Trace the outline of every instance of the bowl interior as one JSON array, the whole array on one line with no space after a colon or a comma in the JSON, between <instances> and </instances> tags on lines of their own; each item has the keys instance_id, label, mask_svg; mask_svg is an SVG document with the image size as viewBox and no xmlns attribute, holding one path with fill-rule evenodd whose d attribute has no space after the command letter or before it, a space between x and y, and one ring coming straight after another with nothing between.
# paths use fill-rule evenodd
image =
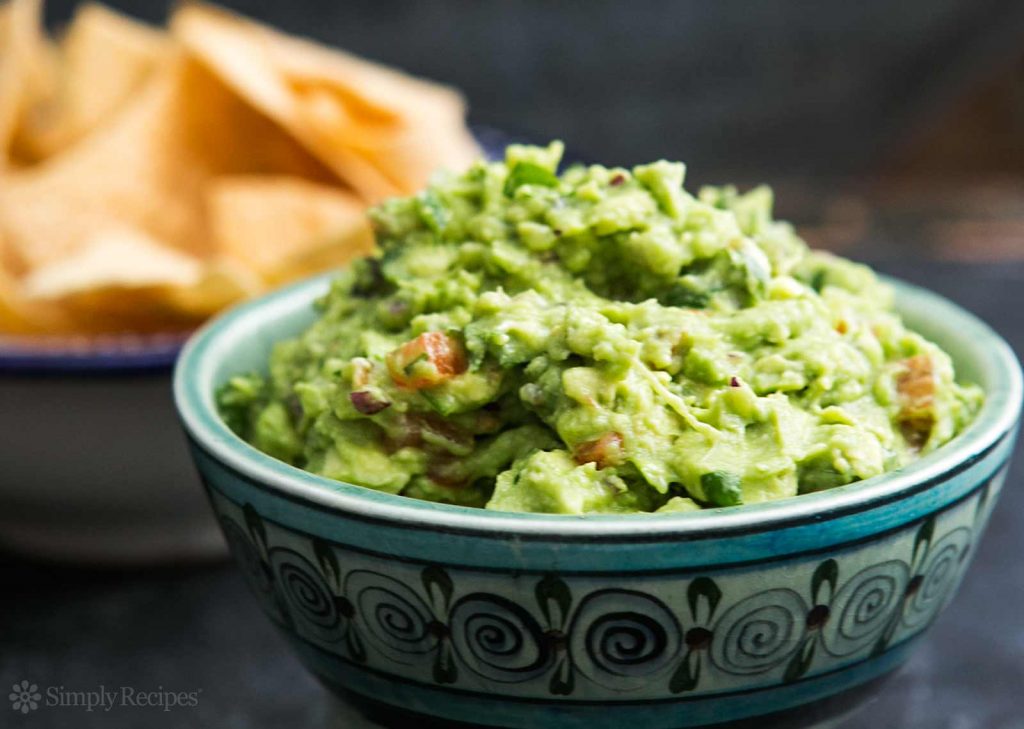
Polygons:
<instances>
[{"instance_id":1,"label":"bowl interior","mask_svg":"<svg viewBox=\"0 0 1024 729\"><path fill-rule=\"evenodd\" d=\"M441 525L547 533L566 532L592 534L669 530L676 532L739 527L810 518L825 511L858 507L875 500L890 499L906 488L934 478L979 454L1015 427L1021 408L1022 382L1019 361L1004 340L975 316L935 293L889 278L896 291L898 308L909 325L944 348L954 358L959 379L980 384L986 392L986 402L976 421L954 441L901 470L831 490L731 509L714 509L652 518L639 515L598 515L582 517L506 513L434 503L383 493L315 476L265 455L231 433L215 411L214 392L234 374L266 370L267 358L275 343L300 332L317 317L311 303L329 289L330 273L294 285L234 309L206 326L185 348L175 374L175 396L183 421L190 434L217 458L244 474L296 497L344 510L354 510L400 521L435 521Z\"/></svg>"}]
</instances>

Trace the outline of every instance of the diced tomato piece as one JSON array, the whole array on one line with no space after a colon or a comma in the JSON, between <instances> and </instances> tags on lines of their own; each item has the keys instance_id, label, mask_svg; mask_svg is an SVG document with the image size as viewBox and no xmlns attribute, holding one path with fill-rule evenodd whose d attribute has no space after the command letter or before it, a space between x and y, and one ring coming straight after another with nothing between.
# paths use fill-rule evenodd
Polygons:
<instances>
[{"instance_id":1,"label":"diced tomato piece","mask_svg":"<svg viewBox=\"0 0 1024 729\"><path fill-rule=\"evenodd\" d=\"M623 460L623 438L618 432L609 432L594 440L585 442L575 446L574 455L576 461L581 464L592 462L596 464L598 469L621 464Z\"/></svg>"},{"instance_id":2,"label":"diced tomato piece","mask_svg":"<svg viewBox=\"0 0 1024 729\"><path fill-rule=\"evenodd\" d=\"M427 332L404 344L389 354L386 359L390 375L398 386L413 389L422 389L432 387L466 371L468 365L465 350L459 340L442 332Z\"/></svg>"}]
</instances>

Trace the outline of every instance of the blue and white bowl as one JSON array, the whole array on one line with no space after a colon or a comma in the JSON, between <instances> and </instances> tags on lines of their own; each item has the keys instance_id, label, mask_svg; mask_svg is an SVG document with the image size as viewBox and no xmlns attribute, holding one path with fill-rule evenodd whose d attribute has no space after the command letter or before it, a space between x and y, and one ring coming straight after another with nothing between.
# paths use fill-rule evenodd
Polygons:
<instances>
[{"instance_id":1,"label":"blue and white bowl","mask_svg":"<svg viewBox=\"0 0 1024 729\"><path fill-rule=\"evenodd\" d=\"M984 386L987 401L975 423L953 442L898 472L833 490L759 505L682 514L577 517L504 513L423 502L327 480L283 464L242 442L220 421L213 399L218 386L235 373L263 369L273 343L299 332L315 318L310 304L329 284L322 276L242 306L211 323L188 344L175 371L176 402L217 517L239 565L267 615L282 629L306 665L329 687L382 704L451 721L514 727L676 727L705 725L792 709L856 688L898 666L955 592L1003 485L1019 419L1022 391L1020 366L1008 345L980 320L935 294L895 281L899 309L910 324L951 352L961 377Z\"/></svg>"}]
</instances>

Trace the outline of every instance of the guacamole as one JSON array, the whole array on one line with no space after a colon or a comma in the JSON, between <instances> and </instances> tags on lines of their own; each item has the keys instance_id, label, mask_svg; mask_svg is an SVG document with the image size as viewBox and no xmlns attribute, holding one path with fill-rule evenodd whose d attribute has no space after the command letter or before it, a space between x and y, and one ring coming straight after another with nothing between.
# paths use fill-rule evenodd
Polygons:
<instances>
[{"instance_id":1,"label":"guacamole","mask_svg":"<svg viewBox=\"0 0 1024 729\"><path fill-rule=\"evenodd\" d=\"M957 384L949 355L904 326L892 307L891 291L867 267L808 248L788 224L772 219L772 192L762 187L742 194L730 187L707 187L694 196L683 190L684 165L665 161L633 167L574 166L559 174L562 145L508 147L505 162L478 163L461 175L441 176L415 197L389 200L370 211L380 251L339 276L316 305L320 318L302 334L275 347L266 373L234 376L218 394L222 417L239 436L276 458L325 477L420 499L510 511L568 514L674 512L748 504L836 487L894 470L950 440L975 416L983 396L976 387Z\"/></svg>"}]
</instances>

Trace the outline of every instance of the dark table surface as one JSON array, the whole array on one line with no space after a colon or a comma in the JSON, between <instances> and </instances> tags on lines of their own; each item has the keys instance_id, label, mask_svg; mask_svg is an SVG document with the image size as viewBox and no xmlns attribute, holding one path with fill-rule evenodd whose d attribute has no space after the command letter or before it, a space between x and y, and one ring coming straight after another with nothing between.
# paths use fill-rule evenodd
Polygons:
<instances>
[{"instance_id":1,"label":"dark table surface","mask_svg":"<svg viewBox=\"0 0 1024 729\"><path fill-rule=\"evenodd\" d=\"M213 727L222 728L343 727L353 729L375 726L344 705L335 704L300 665L248 595L240 577L227 564L125 572L86 570L40 565L0 555L0 690L25 680L37 684L46 701L47 692L118 690L125 685L141 692L184 692L188 707L94 709L46 706L23 716L0 704L0 727ZM1024 458L1019 455L974 562L957 597L924 638L908 664L893 676L858 712L838 725L847 729L1024 729L1024 508L1024 490L1020 486ZM881 262L878 267L945 293L995 325L1019 352L1024 352L1024 263L963 264L906 262L906 255L903 262Z\"/></svg>"}]
</instances>

